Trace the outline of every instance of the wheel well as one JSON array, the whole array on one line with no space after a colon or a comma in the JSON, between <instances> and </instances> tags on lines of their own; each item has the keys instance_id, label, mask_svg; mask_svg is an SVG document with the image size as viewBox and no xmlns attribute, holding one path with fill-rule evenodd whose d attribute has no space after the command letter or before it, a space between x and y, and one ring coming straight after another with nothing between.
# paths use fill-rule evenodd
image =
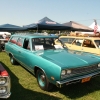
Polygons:
<instances>
[{"instance_id":1,"label":"wheel well","mask_svg":"<svg viewBox=\"0 0 100 100\"><path fill-rule=\"evenodd\" d=\"M13 56L11 55L13 54L9 53L9 57Z\"/></svg>"},{"instance_id":2,"label":"wheel well","mask_svg":"<svg viewBox=\"0 0 100 100\"><path fill-rule=\"evenodd\" d=\"M36 77L36 73L38 69L42 70L38 67L36 65L34 68L34 73Z\"/></svg>"},{"instance_id":3,"label":"wheel well","mask_svg":"<svg viewBox=\"0 0 100 100\"><path fill-rule=\"evenodd\" d=\"M36 66L34 68L34 73L36 77L36 73L38 69L42 70L43 72L44 70Z\"/></svg>"}]
</instances>

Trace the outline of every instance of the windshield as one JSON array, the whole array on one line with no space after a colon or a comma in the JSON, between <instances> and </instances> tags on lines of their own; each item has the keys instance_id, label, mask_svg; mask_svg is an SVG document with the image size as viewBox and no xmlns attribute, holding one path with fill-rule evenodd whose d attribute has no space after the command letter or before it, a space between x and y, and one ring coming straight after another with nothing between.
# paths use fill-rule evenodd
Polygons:
<instances>
[{"instance_id":1,"label":"windshield","mask_svg":"<svg viewBox=\"0 0 100 100\"><path fill-rule=\"evenodd\" d=\"M100 48L100 40L94 40L95 43L98 48Z\"/></svg>"},{"instance_id":2,"label":"windshield","mask_svg":"<svg viewBox=\"0 0 100 100\"><path fill-rule=\"evenodd\" d=\"M32 41L32 46L33 50L42 50L53 49L57 48L57 46L54 41L56 41L54 40L58 38L33 38ZM60 49L62 46L59 46ZM55 47L55 45L56 45L56 46Z\"/></svg>"},{"instance_id":3,"label":"windshield","mask_svg":"<svg viewBox=\"0 0 100 100\"><path fill-rule=\"evenodd\" d=\"M74 40L76 38L60 38L60 40L64 43L70 43L71 44Z\"/></svg>"}]
</instances>

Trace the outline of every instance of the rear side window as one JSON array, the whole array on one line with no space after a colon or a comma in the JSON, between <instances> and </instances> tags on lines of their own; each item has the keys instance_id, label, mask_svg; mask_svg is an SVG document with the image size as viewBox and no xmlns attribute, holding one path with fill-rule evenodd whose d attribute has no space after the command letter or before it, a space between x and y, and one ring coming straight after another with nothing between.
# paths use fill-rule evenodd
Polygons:
<instances>
[{"instance_id":1,"label":"rear side window","mask_svg":"<svg viewBox=\"0 0 100 100\"><path fill-rule=\"evenodd\" d=\"M93 40L85 39L82 46L84 47L95 48L96 48L93 42L91 41Z\"/></svg>"},{"instance_id":2,"label":"rear side window","mask_svg":"<svg viewBox=\"0 0 100 100\"><path fill-rule=\"evenodd\" d=\"M12 37L9 42L14 43L12 44L17 44L18 37Z\"/></svg>"},{"instance_id":3,"label":"rear side window","mask_svg":"<svg viewBox=\"0 0 100 100\"><path fill-rule=\"evenodd\" d=\"M18 38L17 45L23 47L23 44L24 38Z\"/></svg>"}]
</instances>

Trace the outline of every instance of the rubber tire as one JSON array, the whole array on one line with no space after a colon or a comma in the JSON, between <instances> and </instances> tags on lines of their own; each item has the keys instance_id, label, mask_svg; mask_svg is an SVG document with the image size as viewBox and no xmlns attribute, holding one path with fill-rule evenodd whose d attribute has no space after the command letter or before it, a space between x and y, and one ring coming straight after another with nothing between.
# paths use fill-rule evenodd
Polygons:
<instances>
[{"instance_id":1,"label":"rubber tire","mask_svg":"<svg viewBox=\"0 0 100 100\"><path fill-rule=\"evenodd\" d=\"M2 50L2 45L0 43L0 53Z\"/></svg>"},{"instance_id":2,"label":"rubber tire","mask_svg":"<svg viewBox=\"0 0 100 100\"><path fill-rule=\"evenodd\" d=\"M0 52L2 52L2 48L0 46Z\"/></svg>"},{"instance_id":3,"label":"rubber tire","mask_svg":"<svg viewBox=\"0 0 100 100\"><path fill-rule=\"evenodd\" d=\"M42 90L49 91L53 88L53 84L49 83L49 82L45 74L42 70L38 69L40 70L37 70L36 77L37 77L37 81L39 86ZM44 82L42 81L41 76L43 75L45 77Z\"/></svg>"},{"instance_id":4,"label":"rubber tire","mask_svg":"<svg viewBox=\"0 0 100 100\"><path fill-rule=\"evenodd\" d=\"M12 65L16 65L17 63L17 62L12 55L11 57L10 55L10 61Z\"/></svg>"}]
</instances>

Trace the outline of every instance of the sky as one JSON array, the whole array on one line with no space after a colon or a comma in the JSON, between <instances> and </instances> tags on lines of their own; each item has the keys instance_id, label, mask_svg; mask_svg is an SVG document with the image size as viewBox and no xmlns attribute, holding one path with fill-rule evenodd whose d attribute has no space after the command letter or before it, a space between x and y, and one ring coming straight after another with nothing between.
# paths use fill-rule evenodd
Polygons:
<instances>
[{"instance_id":1,"label":"sky","mask_svg":"<svg viewBox=\"0 0 100 100\"><path fill-rule=\"evenodd\" d=\"M70 21L74 21L84 25L89 26L93 23L94 19L96 19L99 26L100 24L100 0L0 0L0 25L5 24L11 24L20 26L27 25L37 22L42 19L42 18L47 17L56 22L61 23L65 23Z\"/></svg>"}]
</instances>

